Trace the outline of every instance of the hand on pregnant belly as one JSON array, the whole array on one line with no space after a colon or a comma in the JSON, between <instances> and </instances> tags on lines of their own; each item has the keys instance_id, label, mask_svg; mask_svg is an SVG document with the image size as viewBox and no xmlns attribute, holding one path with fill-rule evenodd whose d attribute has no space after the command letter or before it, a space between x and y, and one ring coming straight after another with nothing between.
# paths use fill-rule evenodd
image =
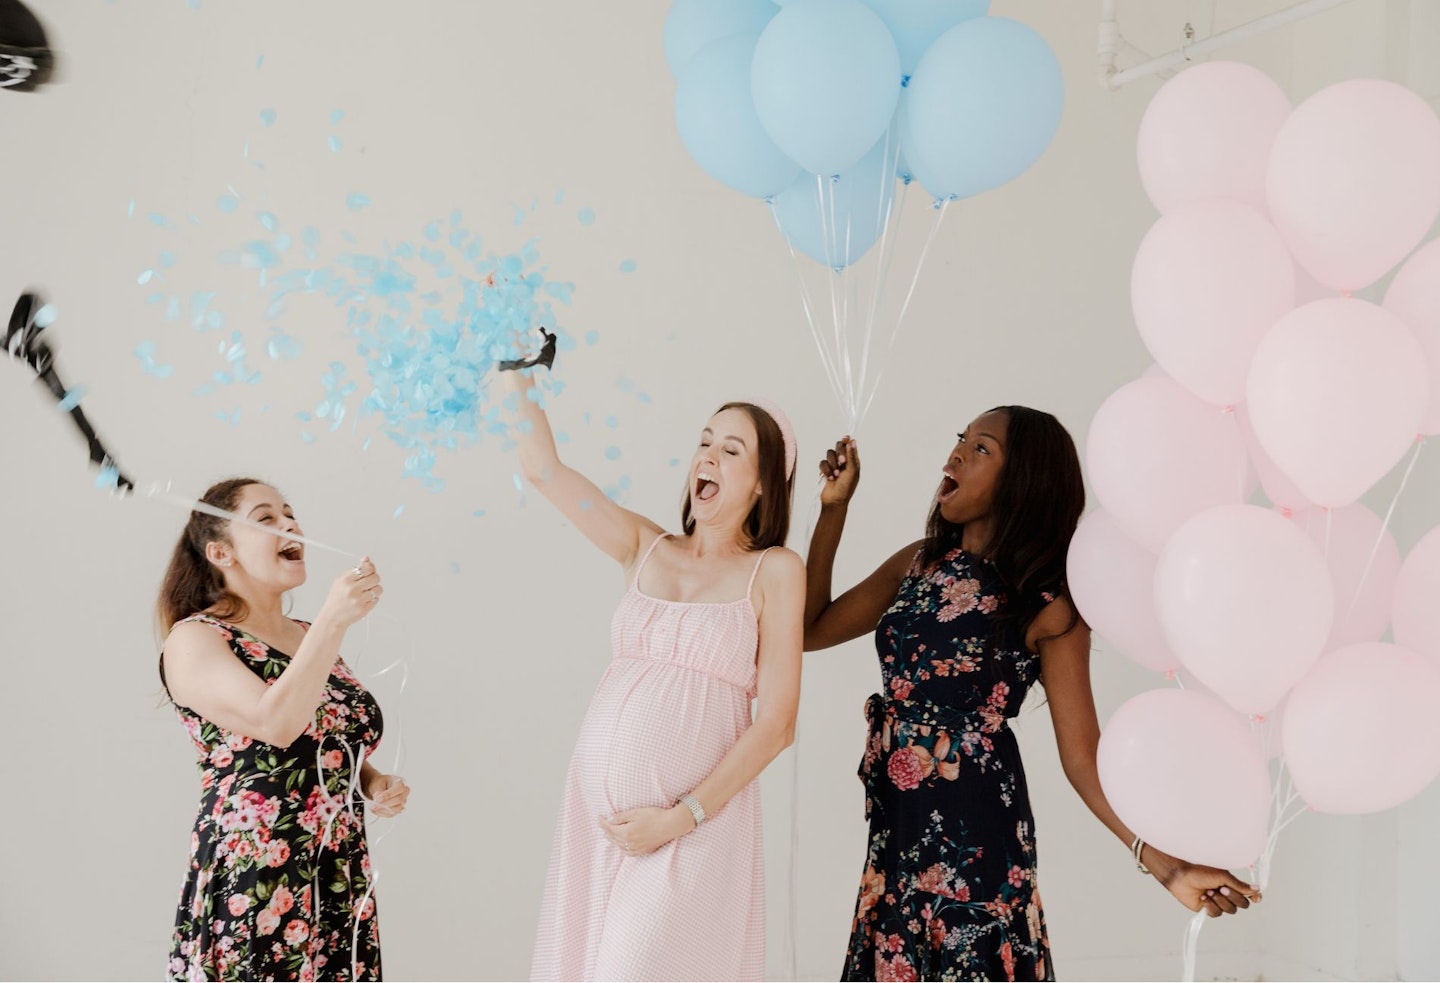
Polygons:
<instances>
[{"instance_id":1,"label":"hand on pregnant belly","mask_svg":"<svg viewBox=\"0 0 1440 983\"><path fill-rule=\"evenodd\" d=\"M634 858L648 854L694 829L694 818L687 809L672 807L668 809L648 807L623 811L599 822L606 835L622 852Z\"/></svg>"}]
</instances>

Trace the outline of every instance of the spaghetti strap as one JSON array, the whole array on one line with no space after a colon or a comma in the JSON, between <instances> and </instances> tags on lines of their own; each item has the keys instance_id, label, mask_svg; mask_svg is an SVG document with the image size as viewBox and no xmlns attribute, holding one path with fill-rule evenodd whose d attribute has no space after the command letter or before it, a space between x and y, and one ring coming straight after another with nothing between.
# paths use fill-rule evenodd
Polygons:
<instances>
[{"instance_id":1,"label":"spaghetti strap","mask_svg":"<svg viewBox=\"0 0 1440 983\"><path fill-rule=\"evenodd\" d=\"M746 599L750 599L753 589L753 585L758 574L761 565L765 557L774 547L771 547L764 550L757 561L747 586Z\"/></svg>"},{"instance_id":2,"label":"spaghetti strap","mask_svg":"<svg viewBox=\"0 0 1440 983\"><path fill-rule=\"evenodd\" d=\"M646 551L636 569L635 574L632 580L632 587L638 590L638 584L642 570L645 565L658 544L662 539L669 538L671 534L667 532L662 532L656 536Z\"/></svg>"}]
</instances>

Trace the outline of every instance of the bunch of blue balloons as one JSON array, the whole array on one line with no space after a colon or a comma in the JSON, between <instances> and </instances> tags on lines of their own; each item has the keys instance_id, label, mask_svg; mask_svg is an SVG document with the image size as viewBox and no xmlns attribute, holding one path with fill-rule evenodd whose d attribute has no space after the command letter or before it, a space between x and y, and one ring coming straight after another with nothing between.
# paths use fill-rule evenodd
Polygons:
<instances>
[{"instance_id":1,"label":"bunch of blue balloons","mask_svg":"<svg viewBox=\"0 0 1440 983\"><path fill-rule=\"evenodd\" d=\"M938 200L969 197L1001 185L1023 173L1042 155L1057 129L1064 100L1060 65L1046 42L1030 28L1013 20L987 16L989 0L674 0L664 28L665 56L677 83L675 108L679 135L690 154L708 174L731 188L772 203L782 230L796 249L837 270L861 257L882 233L896 181L917 183Z\"/></svg>"}]
</instances>

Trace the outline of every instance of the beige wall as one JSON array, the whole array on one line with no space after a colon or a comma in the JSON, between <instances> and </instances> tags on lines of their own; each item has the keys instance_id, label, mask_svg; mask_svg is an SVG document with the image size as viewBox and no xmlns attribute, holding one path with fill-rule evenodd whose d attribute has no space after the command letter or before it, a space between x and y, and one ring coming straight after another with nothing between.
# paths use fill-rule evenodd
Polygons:
<instances>
[{"instance_id":1,"label":"beige wall","mask_svg":"<svg viewBox=\"0 0 1440 983\"><path fill-rule=\"evenodd\" d=\"M213 204L228 183L290 225L352 230L369 250L459 206L492 249L515 248L533 234L556 275L578 284L569 328L601 331L600 343L561 359L569 390L553 411L571 461L607 483L630 476L629 506L673 524L679 481L668 460L686 455L702 419L725 397L768 392L791 411L808 462L841 426L800 313L793 269L766 211L708 180L678 144L659 36L666 2L285 2L35 0L64 59L64 82L34 96L0 95L6 138L0 145L0 299L39 281L58 304L61 366L128 469L194 494L221 474L252 472L280 483L313 536L375 555L388 583L382 618L347 647L369 669L407 652L412 676L403 698L379 686L389 720L404 719L412 809L379 849L386 968L393 979L510 979L525 974L562 775L586 702L607 658L608 619L621 587L617 572L532 494L521 506L510 482L516 461L491 443L440 459L449 488L435 496L399 479L400 455L380 440L365 454L349 430L303 445L292 412L318 400L324 363L340 357L359 367L330 307L298 303L285 323L308 345L303 361L264 368L264 384L217 400L188 394L219 363L209 337L164 322L134 279L166 247L181 255L168 286L180 293L224 285L228 313L261 347L263 303L212 257L259 230L221 219ZM0 976L7 978L152 978L161 969L197 791L187 739L158 699L149 609L182 513L151 500L116 501L92 489L67 426L16 367L0 366L0 649L8 663L0 693ZM1032 172L1002 190L951 208L862 438L866 475L837 571L850 582L918 533L952 431L991 404L1020 401L1056 411L1082 443L1098 403L1148 364L1127 310L1129 262L1153 214L1138 185L1132 140L1154 79L1109 94L1094 83L1096 3L995 1L994 12L1030 21L1054 46L1067 73L1068 107L1056 144ZM1433 791L1423 805L1377 820L1306 819L1287 839L1263 913L1209 926L1202 940L1201 977L1426 975L1440 970L1429 932L1440 910L1412 868L1440 809ZM1176 976L1185 911L1133 871L1124 848L1090 818L1062 778L1045 708L1033 708L1019 723L1039 824L1044 891L1059 974L1074 979ZM807 658L800 730L797 960L802 978L832 979L840 967L863 850L860 705L877 677L867 643ZM1297 98L1360 72L1407 77L1435 98L1435 4L1361 1L1233 52L1271 71ZM1156 52L1173 45L1186 18L1204 35L1282 5L1270 0L1126 0L1119 13L1131 40ZM792 753L765 775L772 977L786 974ZM1440 455L1422 458L1397 524L1405 546L1436 518ZM1153 680L1100 646L1093 675L1102 718ZM341 560L315 555L296 614L312 613ZM148 338L177 372L163 383L142 374L131 351ZM344 108L341 155L325 149L330 109ZM925 204L912 196L902 234L921 234ZM182 219L179 231L161 232L143 220L151 210ZM355 189L375 203L355 217L341 203ZM654 398L644 405L615 385L624 376ZM541 205L516 229L511 206ZM240 405L238 428L210 415ZM583 205L599 215L589 228L574 219Z\"/></svg>"}]
</instances>

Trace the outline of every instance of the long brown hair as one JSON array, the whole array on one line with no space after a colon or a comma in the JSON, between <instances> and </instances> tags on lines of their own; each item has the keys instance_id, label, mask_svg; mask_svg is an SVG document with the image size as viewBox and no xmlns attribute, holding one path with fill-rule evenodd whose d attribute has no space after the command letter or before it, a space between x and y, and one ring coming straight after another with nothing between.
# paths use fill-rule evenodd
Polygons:
<instances>
[{"instance_id":1,"label":"long brown hair","mask_svg":"<svg viewBox=\"0 0 1440 983\"><path fill-rule=\"evenodd\" d=\"M774 418L763 408L749 402L726 402L715 413L733 409L744 411L750 417L757 434L757 461L761 491L743 526L749 541L749 548L755 550L784 545L788 535L793 494L793 474L787 475L784 438ZM687 484L682 500L682 528L686 535L691 534L696 526L691 514L690 489ZM775 492L783 488L783 495Z\"/></svg>"},{"instance_id":2,"label":"long brown hair","mask_svg":"<svg viewBox=\"0 0 1440 983\"><path fill-rule=\"evenodd\" d=\"M228 520L193 510L174 548L162 582L156 606L157 623L162 639L178 621L206 610L225 620L243 620L249 612L243 599L226 589L222 574L206 557L206 545L213 541L228 542ZM238 506L244 487L264 483L246 476L216 482L201 497L200 502L230 512ZM163 656L160 666L161 681L164 686Z\"/></svg>"},{"instance_id":3,"label":"long brown hair","mask_svg":"<svg viewBox=\"0 0 1440 983\"><path fill-rule=\"evenodd\" d=\"M985 551L1006 592L1006 602L993 614L996 630L1008 643L1022 649L1030 626L1050 598L1069 597L1066 563L1069 545L1084 509L1085 494L1079 457L1070 434L1052 414L1026 407L1011 405L990 410L1006 414L1005 461L995 487L992 509L997 524L994 538ZM920 564L926 568L962 544L963 525L945 521L936 502L929 516ZM1068 634L1079 620L1075 613L1064 631L1036 642Z\"/></svg>"}]
</instances>

